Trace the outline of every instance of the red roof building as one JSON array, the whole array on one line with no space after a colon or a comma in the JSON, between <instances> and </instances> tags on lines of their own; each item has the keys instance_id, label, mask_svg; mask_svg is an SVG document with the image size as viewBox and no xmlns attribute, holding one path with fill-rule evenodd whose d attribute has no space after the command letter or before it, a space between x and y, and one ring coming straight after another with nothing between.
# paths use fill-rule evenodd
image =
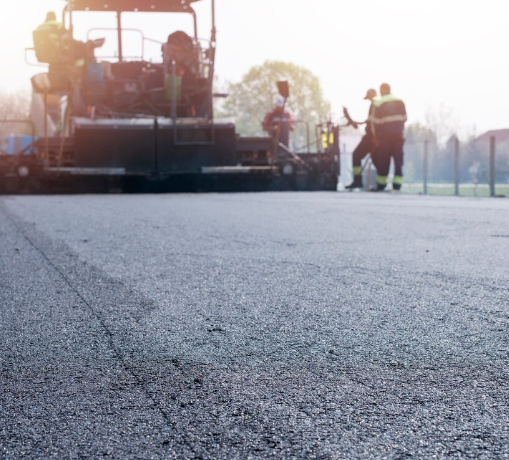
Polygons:
<instances>
[{"instance_id":1,"label":"red roof building","mask_svg":"<svg viewBox=\"0 0 509 460\"><path fill-rule=\"evenodd\" d=\"M509 129L502 129L498 130L491 130L483 134L477 138L477 141L481 143L489 143L492 136L496 138L495 139L497 144L502 144L509 143Z\"/></svg>"}]
</instances>

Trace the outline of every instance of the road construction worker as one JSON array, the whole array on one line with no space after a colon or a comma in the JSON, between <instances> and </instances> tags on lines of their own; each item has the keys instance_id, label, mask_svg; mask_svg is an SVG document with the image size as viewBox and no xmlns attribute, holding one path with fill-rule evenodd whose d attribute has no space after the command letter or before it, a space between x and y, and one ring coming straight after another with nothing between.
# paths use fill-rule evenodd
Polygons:
<instances>
[{"instance_id":1,"label":"road construction worker","mask_svg":"<svg viewBox=\"0 0 509 460\"><path fill-rule=\"evenodd\" d=\"M389 84L385 83L380 86L381 97L373 101L374 109L373 128L376 151L377 185L375 191L383 191L387 187L391 158L394 160L395 172L393 183L393 190L400 191L403 184L404 138L404 129L407 118L407 114L405 104L401 99L391 94L391 88Z\"/></svg>"},{"instance_id":2,"label":"road construction worker","mask_svg":"<svg viewBox=\"0 0 509 460\"><path fill-rule=\"evenodd\" d=\"M36 31L38 39L35 42L35 47L37 55L41 57L40 61L55 61L62 60L62 56L64 53L64 38L67 34L63 24L58 21L55 12L48 12L45 21L38 27Z\"/></svg>"},{"instance_id":3,"label":"road construction worker","mask_svg":"<svg viewBox=\"0 0 509 460\"><path fill-rule=\"evenodd\" d=\"M284 109L285 105L285 98L282 96L278 96L276 100L274 109L268 112L263 122L263 128L268 134L271 137L287 147L289 147L290 141L290 132L294 131L295 127L295 124L290 112ZM278 139L275 139L278 135Z\"/></svg>"},{"instance_id":4,"label":"road construction worker","mask_svg":"<svg viewBox=\"0 0 509 460\"><path fill-rule=\"evenodd\" d=\"M64 32L65 34L65 29L62 23L58 21L55 12L48 12L45 21L39 26L37 30L49 30L53 36L55 44L60 44L59 39Z\"/></svg>"},{"instance_id":5,"label":"road construction worker","mask_svg":"<svg viewBox=\"0 0 509 460\"><path fill-rule=\"evenodd\" d=\"M77 67L82 67L87 60L94 60L94 49L104 45L106 39L100 39L89 41L86 43L71 39L69 32L65 29L64 25L58 21L55 12L48 12L44 23L41 24L34 33L34 45L37 57L40 62L45 62L50 64L61 63L67 63L69 59L69 52L71 44L72 50L73 64Z\"/></svg>"},{"instance_id":6,"label":"road construction worker","mask_svg":"<svg viewBox=\"0 0 509 460\"><path fill-rule=\"evenodd\" d=\"M376 168L375 157L375 151L373 139L374 139L372 121L374 109L373 101L377 98L377 92L373 89L369 89L364 99L370 101L371 103L367 121L363 123L366 124L366 132L361 141L353 153L353 166L352 170L354 177L354 182L346 187L347 190L352 190L358 188L363 188L362 171L363 173L362 165L362 161L369 153ZM348 123L357 129L359 124L363 124L351 121Z\"/></svg>"}]
</instances>

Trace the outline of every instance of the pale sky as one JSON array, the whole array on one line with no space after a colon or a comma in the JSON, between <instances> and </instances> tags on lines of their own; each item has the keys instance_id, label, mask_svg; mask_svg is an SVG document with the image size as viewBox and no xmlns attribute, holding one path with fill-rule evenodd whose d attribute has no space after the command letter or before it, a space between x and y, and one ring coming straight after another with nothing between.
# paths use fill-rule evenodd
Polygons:
<instances>
[{"instance_id":1,"label":"pale sky","mask_svg":"<svg viewBox=\"0 0 509 460\"><path fill-rule=\"evenodd\" d=\"M405 99L411 121L424 120L428 109L435 109L442 104L452 109L464 126L476 126L478 134L488 129L509 128L509 92L507 86L509 71L509 30L507 23L509 16L509 2L504 0L364 0L217 0L218 46L217 74L221 80L237 81L252 65L263 63L265 59L290 61L309 68L321 79L326 97L330 100L337 115L345 104L357 118L362 118L368 109L363 99L367 87L376 87L385 80L392 85L394 93ZM25 65L23 48L31 46L31 31L42 21L48 10L61 11L65 3L60 0L3 0L0 21L0 88L5 91L28 87L28 76L42 70ZM183 28L182 22L145 15L140 18L126 18L126 25L143 28L146 36L156 38L166 37L174 27ZM204 0L198 7L201 37L208 38L210 30L209 0ZM98 22L89 18L80 32L97 25L113 25L110 16Z\"/></svg>"}]
</instances>

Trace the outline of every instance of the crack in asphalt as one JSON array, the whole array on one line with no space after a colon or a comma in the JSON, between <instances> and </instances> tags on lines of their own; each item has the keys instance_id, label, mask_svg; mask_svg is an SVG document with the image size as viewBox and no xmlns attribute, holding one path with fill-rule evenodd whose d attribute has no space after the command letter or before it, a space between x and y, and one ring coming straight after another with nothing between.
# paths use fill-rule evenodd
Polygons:
<instances>
[{"instance_id":1,"label":"crack in asphalt","mask_svg":"<svg viewBox=\"0 0 509 460\"><path fill-rule=\"evenodd\" d=\"M7 210L0 200L0 209L9 220L16 228L22 236L29 244L48 264L64 281L86 307L99 323L105 333L106 333L108 345L113 352L117 360L129 374L143 391L148 400L152 401L153 408L157 410L169 425L173 425L171 418L168 414L158 403L152 394L148 390L145 383L128 363L124 356L115 345L113 332L109 328L101 315L81 293L73 284L66 275L38 245L28 236L23 227Z\"/></svg>"}]
</instances>

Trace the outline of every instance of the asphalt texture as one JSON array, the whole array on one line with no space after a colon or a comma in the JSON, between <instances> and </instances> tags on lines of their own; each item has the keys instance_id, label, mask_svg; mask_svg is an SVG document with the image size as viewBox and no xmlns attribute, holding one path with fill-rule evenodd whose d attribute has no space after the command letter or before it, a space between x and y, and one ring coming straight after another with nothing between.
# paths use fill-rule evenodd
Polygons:
<instances>
[{"instance_id":1,"label":"asphalt texture","mask_svg":"<svg viewBox=\"0 0 509 460\"><path fill-rule=\"evenodd\" d=\"M352 459L509 458L509 200L436 198L383 195L319 193L279 194L1 197L0 205L0 459L87 458L143 459L194 458L291 458Z\"/></svg>"}]
</instances>

